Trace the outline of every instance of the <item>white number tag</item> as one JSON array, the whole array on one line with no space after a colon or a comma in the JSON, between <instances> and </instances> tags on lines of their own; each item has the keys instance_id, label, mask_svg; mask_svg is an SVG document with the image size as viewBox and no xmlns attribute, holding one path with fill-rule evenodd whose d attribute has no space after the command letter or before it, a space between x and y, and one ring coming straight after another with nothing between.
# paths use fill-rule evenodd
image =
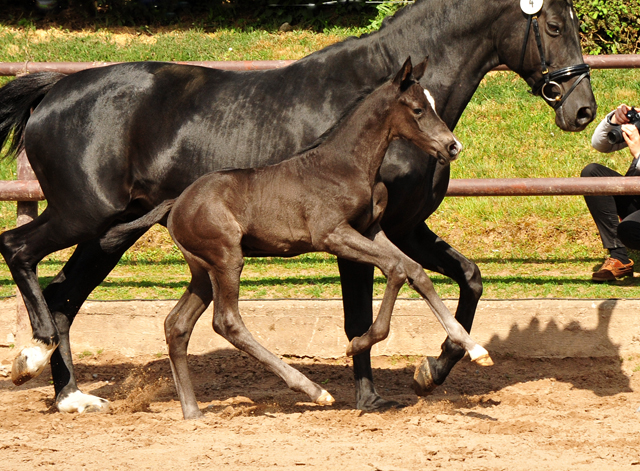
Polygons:
<instances>
[{"instance_id":1,"label":"white number tag","mask_svg":"<svg viewBox=\"0 0 640 471\"><path fill-rule=\"evenodd\" d=\"M520 4L522 11L526 14L532 15L538 13L542 8L544 0L520 0Z\"/></svg>"}]
</instances>

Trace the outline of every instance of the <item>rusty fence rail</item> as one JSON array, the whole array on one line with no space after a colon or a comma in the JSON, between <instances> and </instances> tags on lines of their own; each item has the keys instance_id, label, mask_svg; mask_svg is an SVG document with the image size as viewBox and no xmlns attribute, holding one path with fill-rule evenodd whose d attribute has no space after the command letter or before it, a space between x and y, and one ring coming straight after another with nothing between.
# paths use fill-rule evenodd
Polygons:
<instances>
[{"instance_id":1,"label":"rusty fence rail","mask_svg":"<svg viewBox=\"0 0 640 471\"><path fill-rule=\"evenodd\" d=\"M0 63L0 76L11 76L39 72L59 72L68 74L87 69L101 67L115 64L118 62L27 62L10 62ZM202 61L174 62L181 64L186 64L219 69L240 71L257 70L263 70L286 67L296 61L290 60L270 60L266 61ZM582 56L585 62L595 69L640 68L640 54L619 54L617 55L602 55L598 56L590 55ZM505 66L499 66L494 70L510 70Z\"/></svg>"},{"instance_id":2,"label":"rusty fence rail","mask_svg":"<svg viewBox=\"0 0 640 471\"><path fill-rule=\"evenodd\" d=\"M540 196L563 195L640 195L640 177L579 177L577 178L524 178L490 179L451 179L446 196L450 197L505 196ZM0 181L0 201L38 202L45 199L44 195L37 180L16 180L14 181Z\"/></svg>"},{"instance_id":3,"label":"rusty fence rail","mask_svg":"<svg viewBox=\"0 0 640 471\"><path fill-rule=\"evenodd\" d=\"M562 195L603 195L640 194L640 178L627 178L622 179L612 178L598 178L596 183L593 178L550 178L528 179L455 179L450 182L447 196L519 196ZM19 158L18 169L18 181L0 181L0 200L24 202L28 203L44 199L41 189L31 171L24 155ZM8 76L47 71L67 73L73 73L86 69L107 66L116 62L16 62L12 63L0 63L0 76ZM294 62L290 60L270 61L217 61L179 62L180 63L229 70L245 71L250 70L264 70L285 67ZM620 55L584 56L584 61L595 69L640 68L640 54L633 55ZM504 65L494 70L508 70Z\"/></svg>"}]
</instances>

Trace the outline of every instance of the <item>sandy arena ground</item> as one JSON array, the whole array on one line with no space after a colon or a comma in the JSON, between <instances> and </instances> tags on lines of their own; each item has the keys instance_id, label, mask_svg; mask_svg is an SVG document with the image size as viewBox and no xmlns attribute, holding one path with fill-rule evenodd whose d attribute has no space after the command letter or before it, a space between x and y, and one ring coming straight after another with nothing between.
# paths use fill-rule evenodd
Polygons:
<instances>
[{"instance_id":1,"label":"sandy arena ground","mask_svg":"<svg viewBox=\"0 0 640 471\"><path fill-rule=\"evenodd\" d=\"M375 357L374 372L379 392L406 405L403 409L376 413L355 411L352 374L349 359L287 358L288 362L328 389L336 399L336 405L322 408L306 401L302 395L288 390L282 382L243 354L232 350L190 357L197 395L206 418L196 421L184 421L172 382L168 358L150 355L133 358L102 352L76 360L82 390L111 400L111 414L62 415L54 409L48 368L38 379L16 388L7 377L0 377L0 470L168 470L175 469L276 470L372 470L387 471L435 469L490 470L640 470L640 370L640 358L559 359L550 360L497 357L495 367L479 368L465 359L454 370L447 382L430 397L418 399L410 388L417 357ZM0 374L6 375L14 352L6 348L0 349Z\"/></svg>"}]
</instances>

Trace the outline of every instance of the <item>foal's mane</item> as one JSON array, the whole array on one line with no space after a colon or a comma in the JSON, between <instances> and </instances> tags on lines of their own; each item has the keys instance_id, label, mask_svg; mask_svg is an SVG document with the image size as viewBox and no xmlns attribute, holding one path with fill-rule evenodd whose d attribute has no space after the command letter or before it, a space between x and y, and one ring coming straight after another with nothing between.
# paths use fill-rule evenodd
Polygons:
<instances>
[{"instance_id":1,"label":"foal's mane","mask_svg":"<svg viewBox=\"0 0 640 471\"><path fill-rule=\"evenodd\" d=\"M361 102L376 89L372 87L367 87L360 91L358 96L352 101L337 121L319 137L309 145L293 155L293 157L297 156L316 148L326 141L329 135L337 128L357 109Z\"/></svg>"}]
</instances>

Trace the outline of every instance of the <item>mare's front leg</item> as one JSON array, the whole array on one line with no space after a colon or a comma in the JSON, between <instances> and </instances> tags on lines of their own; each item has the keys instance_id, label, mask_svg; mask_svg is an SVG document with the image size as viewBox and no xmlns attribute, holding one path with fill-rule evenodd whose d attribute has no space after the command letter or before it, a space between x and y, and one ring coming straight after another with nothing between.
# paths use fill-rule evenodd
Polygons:
<instances>
[{"instance_id":1,"label":"mare's front leg","mask_svg":"<svg viewBox=\"0 0 640 471\"><path fill-rule=\"evenodd\" d=\"M482 294L482 283L480 271L476 264L466 258L430 230L427 225L422 223L406 236L392 238L393 242L406 254L426 269L440 273L453 279L460 286L460 294L455 317L468 333L470 332L479 300ZM418 395L427 395L436 387L444 382L449 373L458 361L464 357L465 350L447 337L442 346L442 352L438 358L428 357L417 367L414 379L414 389Z\"/></svg>"},{"instance_id":2,"label":"mare's front leg","mask_svg":"<svg viewBox=\"0 0 640 471\"><path fill-rule=\"evenodd\" d=\"M339 257L338 264L341 280L345 325L345 332L349 341L356 337L361 336L371 327L373 320L372 300L373 294L373 277L374 269L373 265L359 263ZM398 402L385 399L377 393L374 384L369 348L353 356L353 368L355 384L356 408L365 411L381 410L401 406Z\"/></svg>"},{"instance_id":3,"label":"mare's front leg","mask_svg":"<svg viewBox=\"0 0 640 471\"><path fill-rule=\"evenodd\" d=\"M44 296L55 319L60 335L60 344L51 357L51 369L55 392L56 407L62 412L103 412L109 410L109 402L102 398L79 391L75 376L69 337L70 328L80 308L90 294L106 277L116 265L126 250L137 240L137 236L129 240L112 253L104 253L97 239L79 244L73 254L60 272L44 291Z\"/></svg>"}]
</instances>

